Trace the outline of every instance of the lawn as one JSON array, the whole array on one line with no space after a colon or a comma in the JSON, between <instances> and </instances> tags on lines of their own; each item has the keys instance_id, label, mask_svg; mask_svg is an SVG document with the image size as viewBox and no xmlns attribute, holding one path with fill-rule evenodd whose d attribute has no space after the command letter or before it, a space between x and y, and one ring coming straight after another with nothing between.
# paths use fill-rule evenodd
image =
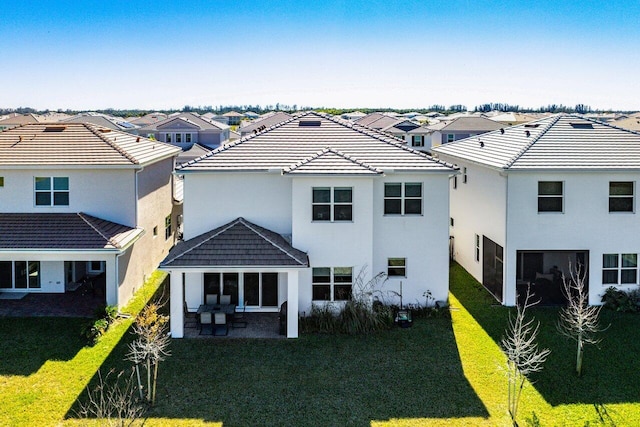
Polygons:
<instances>
[{"instance_id":1,"label":"lawn","mask_svg":"<svg viewBox=\"0 0 640 427\"><path fill-rule=\"evenodd\" d=\"M307 335L295 340L248 340L182 339L171 342L172 356L160 366L158 403L148 414L147 425L223 425L227 426L270 425L437 426L508 425L504 360L497 344L504 330L509 310L495 305L484 290L458 265L451 267L451 317L417 319L413 327L363 337ZM31 319L0 319L0 425L35 425L80 424L71 410L88 381L95 381L96 370L125 369L129 363L122 361L130 335L125 332L131 323L118 325L96 347L86 349L70 330L78 330L73 320L50 319L47 329ZM612 325L604 334L600 349L587 347L582 378L573 374L574 344L554 332L557 309L539 308L531 311L542 322L540 343L553 350L544 371L526 388L520 415L521 426L535 413L543 426L633 425L640 416L640 383L637 379L640 316L603 312L603 323Z\"/></svg>"}]
</instances>

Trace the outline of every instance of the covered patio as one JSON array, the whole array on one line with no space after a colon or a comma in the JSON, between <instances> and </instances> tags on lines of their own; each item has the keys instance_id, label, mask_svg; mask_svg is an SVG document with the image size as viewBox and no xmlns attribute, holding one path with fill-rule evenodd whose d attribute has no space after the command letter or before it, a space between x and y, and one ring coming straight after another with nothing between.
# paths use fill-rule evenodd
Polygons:
<instances>
[{"instance_id":1,"label":"covered patio","mask_svg":"<svg viewBox=\"0 0 640 427\"><path fill-rule=\"evenodd\" d=\"M298 335L298 273L301 268L308 268L309 264L307 254L295 248L281 235L252 223L240 218L194 238L178 243L159 267L170 273L171 334L175 338L190 336L185 325L205 303L207 295L226 296L247 318L247 329L250 329L251 314L275 314L273 328L278 328L277 316L282 305L286 302L286 337L295 339ZM232 333L234 328L229 327L229 336L249 334L249 331ZM268 316L252 316L256 319L265 320Z\"/></svg>"}]
</instances>

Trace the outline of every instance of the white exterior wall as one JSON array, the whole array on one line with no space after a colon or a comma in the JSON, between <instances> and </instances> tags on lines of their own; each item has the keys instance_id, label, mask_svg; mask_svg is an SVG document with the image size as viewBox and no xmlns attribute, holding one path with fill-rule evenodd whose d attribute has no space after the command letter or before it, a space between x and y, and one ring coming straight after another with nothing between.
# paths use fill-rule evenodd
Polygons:
<instances>
[{"instance_id":1,"label":"white exterior wall","mask_svg":"<svg viewBox=\"0 0 640 427\"><path fill-rule=\"evenodd\" d=\"M517 250L589 250L589 271L590 303L599 305L601 295L610 285L602 285L602 270L603 254L618 254L627 253L640 254L640 242L638 238L640 231L637 200L639 175L631 173L591 172L562 173L544 172L509 172L509 197L508 241L505 250L505 281L508 289L515 289L516 267L515 258ZM636 213L609 213L609 181L636 181ZM562 181L564 185L564 213L538 213L537 208L538 181ZM507 304L513 304L516 298L512 290L508 295ZM638 287L631 285L619 286L620 289L633 289Z\"/></svg>"},{"instance_id":2,"label":"white exterior wall","mask_svg":"<svg viewBox=\"0 0 640 427\"><path fill-rule=\"evenodd\" d=\"M294 202L292 208L292 246L309 254L310 267L353 267L354 279L363 267L367 268L366 277L371 278L373 260L372 256L373 250L373 178L294 177L292 181L292 196ZM325 221L312 221L312 187L352 187L352 221L329 222ZM300 311L310 311L312 298L312 272L310 268L299 272L299 285Z\"/></svg>"},{"instance_id":3,"label":"white exterior wall","mask_svg":"<svg viewBox=\"0 0 640 427\"><path fill-rule=\"evenodd\" d=\"M448 232L449 210L448 174L428 175L401 175L391 174L374 182L373 203L373 260L369 273L387 272L388 258L406 258L407 276L402 278L390 278L385 284L382 290L399 292L401 280L403 288L403 304L425 304L424 292L430 290L436 301L447 301L449 273L448 248L449 236ZM404 183L411 182L421 182L423 191L423 215L384 215L384 182ZM388 302L399 303L398 298L388 293L384 295Z\"/></svg>"},{"instance_id":4,"label":"white exterior wall","mask_svg":"<svg viewBox=\"0 0 640 427\"><path fill-rule=\"evenodd\" d=\"M4 182L4 187L0 189L0 212L7 213L72 213L83 212L104 219L132 227L136 227L136 210L134 176L135 170L111 169L69 169L65 170L55 169L34 169L32 170L3 170ZM34 179L36 177L69 177L69 206L35 206L35 188Z\"/></svg>"},{"instance_id":5,"label":"white exterior wall","mask_svg":"<svg viewBox=\"0 0 640 427\"><path fill-rule=\"evenodd\" d=\"M187 201L184 205L184 240L190 239L241 217L251 222L281 234L291 234L292 213L291 180L282 177L280 173L269 174L259 173L220 173L216 174L200 173L185 174L184 187L184 197Z\"/></svg>"},{"instance_id":6,"label":"white exterior wall","mask_svg":"<svg viewBox=\"0 0 640 427\"><path fill-rule=\"evenodd\" d=\"M506 238L507 178L501 175L499 171L461 161L457 159L440 154L438 158L459 165L461 173L457 177L457 188L453 190L453 178L450 183L450 215L454 222L454 226L449 230L454 239L454 259L462 266L477 280L482 283L482 241L484 235L506 249ZM480 235L480 259L476 262L475 253L475 234ZM467 167L467 182L464 184L463 167Z\"/></svg>"}]
</instances>

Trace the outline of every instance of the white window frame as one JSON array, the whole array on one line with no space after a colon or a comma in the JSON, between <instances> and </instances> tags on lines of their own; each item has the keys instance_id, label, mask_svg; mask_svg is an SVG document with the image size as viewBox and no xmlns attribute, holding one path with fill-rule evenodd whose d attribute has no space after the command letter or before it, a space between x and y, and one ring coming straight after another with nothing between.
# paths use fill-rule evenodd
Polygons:
<instances>
[{"instance_id":1,"label":"white window frame","mask_svg":"<svg viewBox=\"0 0 640 427\"><path fill-rule=\"evenodd\" d=\"M424 196L423 189L424 187L422 182L385 182L383 190L383 214L386 216L422 216L424 209L423 202ZM418 213L410 212L412 213L406 213L406 202L412 200L420 200L420 212ZM400 200L400 212L387 212L386 203L387 200ZM412 186L420 186L420 196L406 196L406 189L407 185ZM387 196L387 187L393 185L400 185L400 196Z\"/></svg>"},{"instance_id":2,"label":"white window frame","mask_svg":"<svg viewBox=\"0 0 640 427\"><path fill-rule=\"evenodd\" d=\"M352 297L354 277L353 276L353 267L312 267L312 301L321 302L337 302L348 301ZM329 287L330 293L329 299L313 299L314 297L313 287L317 286ZM316 282L314 272L317 269L329 269L329 282ZM342 282L336 281L337 273L338 270L346 270L350 271L351 281L349 282ZM350 289L349 297L337 299L336 292L336 287L347 287L347 285ZM348 274L343 274L340 276L348 276Z\"/></svg>"},{"instance_id":3,"label":"white window frame","mask_svg":"<svg viewBox=\"0 0 640 427\"><path fill-rule=\"evenodd\" d=\"M353 222L353 187L345 187L341 186L331 187L319 186L317 187L312 187L311 198L312 196L312 222ZM351 206L351 214L349 219L337 219L335 214L336 210L336 207L341 207L344 206ZM314 207L318 207L321 206L329 206L329 219L319 219L315 218ZM318 202L314 201L314 194L316 190L329 190L329 202ZM336 202L335 197L336 191L344 191L349 189L351 201L347 202Z\"/></svg>"},{"instance_id":4,"label":"white window frame","mask_svg":"<svg viewBox=\"0 0 640 427\"><path fill-rule=\"evenodd\" d=\"M609 213L635 213L635 181L609 181ZM612 200L619 199L627 199L631 198L631 210L611 210L611 204ZM620 184L622 183L627 184L631 184L631 195L627 194L621 195L611 193L611 184Z\"/></svg>"},{"instance_id":5,"label":"white window frame","mask_svg":"<svg viewBox=\"0 0 640 427\"><path fill-rule=\"evenodd\" d=\"M564 201L565 185L564 181L537 181L538 186L537 203L538 203L537 210L538 213L546 214L549 213L564 213L564 209L565 205ZM560 210L540 210L540 201L545 199L560 199L561 203L561 207ZM540 190L540 185L543 183L549 183L560 184L561 190L559 194L542 194Z\"/></svg>"},{"instance_id":6,"label":"white window frame","mask_svg":"<svg viewBox=\"0 0 640 427\"><path fill-rule=\"evenodd\" d=\"M391 257L387 259L387 278L407 278L407 258L403 257ZM389 269L404 270L404 275L400 274L391 274ZM392 261L393 260L403 261L403 265L391 265Z\"/></svg>"},{"instance_id":7,"label":"white window frame","mask_svg":"<svg viewBox=\"0 0 640 427\"><path fill-rule=\"evenodd\" d=\"M638 283L639 272L638 255L632 253L624 254L620 254L606 253L608 254L603 254L602 277L603 286L622 285L637 285ZM614 282L608 281L606 283L604 278L605 272L616 272L616 281ZM611 267L605 267L605 258L615 256L616 265ZM623 272L633 272L635 277L634 281L623 281ZM635 265L627 265L632 258Z\"/></svg>"},{"instance_id":8,"label":"white window frame","mask_svg":"<svg viewBox=\"0 0 640 427\"><path fill-rule=\"evenodd\" d=\"M34 188L34 207L66 207L70 206L70 179L66 176L34 176L33 182ZM49 195L49 204L39 204L37 198L37 194L45 194L45 193ZM67 194L67 203L65 204L60 203L56 204L55 198L56 194ZM49 189L37 189L37 183L39 179L49 181ZM66 179L66 189L55 189L56 179Z\"/></svg>"}]
</instances>

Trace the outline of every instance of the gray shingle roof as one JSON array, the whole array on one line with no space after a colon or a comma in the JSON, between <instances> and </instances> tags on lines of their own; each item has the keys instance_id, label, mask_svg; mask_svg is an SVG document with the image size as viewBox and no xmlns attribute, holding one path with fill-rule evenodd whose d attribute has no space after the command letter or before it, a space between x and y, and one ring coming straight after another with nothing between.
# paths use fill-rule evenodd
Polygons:
<instances>
[{"instance_id":1,"label":"gray shingle roof","mask_svg":"<svg viewBox=\"0 0 640 427\"><path fill-rule=\"evenodd\" d=\"M127 133L104 128L84 123L57 123L53 124L29 124L0 132L0 166L39 166L44 165L69 166L73 165L108 166L131 166L148 164L181 153L180 148Z\"/></svg>"},{"instance_id":2,"label":"gray shingle roof","mask_svg":"<svg viewBox=\"0 0 640 427\"><path fill-rule=\"evenodd\" d=\"M240 217L229 223L187 241L179 242L162 262L160 267L213 267L217 266L230 267L254 266L271 267L309 267L307 254L291 246L281 235L252 223Z\"/></svg>"},{"instance_id":3,"label":"gray shingle roof","mask_svg":"<svg viewBox=\"0 0 640 427\"><path fill-rule=\"evenodd\" d=\"M511 170L556 169L588 169L613 170L640 169L640 133L624 129L579 115L571 114L561 114L531 122L495 131L434 147L433 152L452 156L492 167Z\"/></svg>"},{"instance_id":4,"label":"gray shingle roof","mask_svg":"<svg viewBox=\"0 0 640 427\"><path fill-rule=\"evenodd\" d=\"M341 153L343 157L334 164L335 168L331 170L329 162L323 166L323 172L339 174L344 172L344 157L377 170L436 172L452 172L451 166L435 159L419 151L414 150L387 134L323 114L312 112L299 114L286 121L271 127L259 133L225 145L191 162L182 165L177 169L184 172L199 171L246 171L291 170L295 165L312 157L322 150L329 148L335 153Z\"/></svg>"},{"instance_id":5,"label":"gray shingle roof","mask_svg":"<svg viewBox=\"0 0 640 427\"><path fill-rule=\"evenodd\" d=\"M39 250L81 250L122 249L142 234L142 229L129 227L82 213L0 213L0 250L30 249Z\"/></svg>"}]
</instances>

